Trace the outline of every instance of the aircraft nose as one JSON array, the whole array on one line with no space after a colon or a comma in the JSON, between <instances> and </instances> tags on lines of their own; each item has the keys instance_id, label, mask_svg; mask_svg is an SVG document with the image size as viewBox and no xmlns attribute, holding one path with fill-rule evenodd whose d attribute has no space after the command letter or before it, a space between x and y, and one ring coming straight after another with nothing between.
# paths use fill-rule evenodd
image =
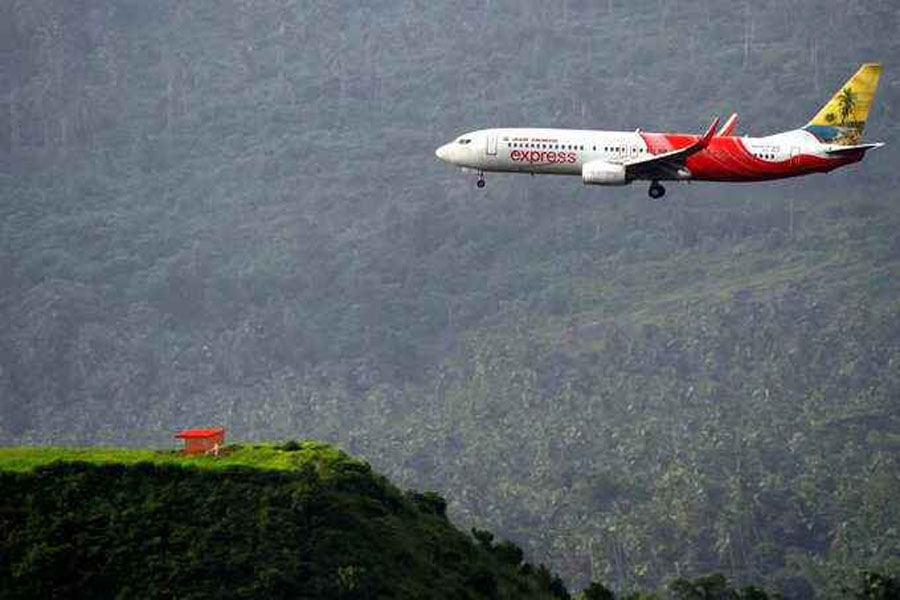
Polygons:
<instances>
[{"instance_id":1,"label":"aircraft nose","mask_svg":"<svg viewBox=\"0 0 900 600\"><path fill-rule=\"evenodd\" d=\"M449 162L449 158L450 154L449 143L441 146L436 149L435 154L441 161Z\"/></svg>"}]
</instances>

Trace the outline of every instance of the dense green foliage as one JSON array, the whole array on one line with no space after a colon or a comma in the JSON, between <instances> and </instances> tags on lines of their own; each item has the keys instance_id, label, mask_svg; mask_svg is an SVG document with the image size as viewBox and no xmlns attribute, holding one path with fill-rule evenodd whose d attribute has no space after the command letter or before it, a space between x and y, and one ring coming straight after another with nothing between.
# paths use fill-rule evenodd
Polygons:
<instances>
[{"instance_id":1,"label":"dense green foliage","mask_svg":"<svg viewBox=\"0 0 900 600\"><path fill-rule=\"evenodd\" d=\"M65 597L128 598L410 598L568 598L564 586L543 567L535 568L523 562L522 551L507 543L495 545L482 537L479 543L454 528L446 518L446 502L435 494L402 493L363 463L325 446L305 443L290 451L261 448L240 450L245 460L262 450L264 463L277 453L296 465L292 471L216 465L212 458L201 467L180 465L163 455L135 464L108 462L58 462L24 471L7 471L5 457L0 460L0 597L14 599Z\"/></svg>"},{"instance_id":2,"label":"dense green foliage","mask_svg":"<svg viewBox=\"0 0 900 600\"><path fill-rule=\"evenodd\" d=\"M680 0L396 2L377 7L351 2L29 0L0 6L0 444L168 444L179 427L222 424L239 440L311 437L337 442L405 486L443 491L454 519L465 527L488 526L563 574L575 589L602 580L618 593L661 586L669 578L721 571L739 586L756 583L793 597L838 596L858 569L900 569L900 309L899 80L900 8L895 1L764 0L739 4ZM490 125L534 125L690 131L731 110L741 111L741 132L764 134L803 125L862 61L882 60L887 68L865 134L889 143L859 165L822 177L746 187L708 184L672 186L666 203L648 203L644 188L583 189L576 179L491 176L484 192L433 159L433 149L462 131Z\"/></svg>"},{"instance_id":3,"label":"dense green foliage","mask_svg":"<svg viewBox=\"0 0 900 600\"><path fill-rule=\"evenodd\" d=\"M4 598L66 597L241 598L569 598L565 585L543 566L536 569L524 561L522 549L507 541L496 543L491 533L474 528L469 538L447 522L446 501L435 493L400 492L366 464L322 443L289 442L280 446L226 447L220 457L131 449L5 449L0 452L0 594ZM737 591L722 574L669 581L663 596L675 600L766 600L770 595L752 585ZM841 589L859 600L892 600L900 597L900 579L866 572ZM584 600L615 600L617 594L593 581L577 598ZM632 592L618 597L633 600L657 598L655 594Z\"/></svg>"}]
</instances>

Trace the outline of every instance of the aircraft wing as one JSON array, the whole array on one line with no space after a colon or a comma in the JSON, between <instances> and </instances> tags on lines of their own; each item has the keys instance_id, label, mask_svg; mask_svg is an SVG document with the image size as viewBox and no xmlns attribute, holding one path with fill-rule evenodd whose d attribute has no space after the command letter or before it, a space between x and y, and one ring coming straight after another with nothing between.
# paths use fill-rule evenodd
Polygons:
<instances>
[{"instance_id":1,"label":"aircraft wing","mask_svg":"<svg viewBox=\"0 0 900 600\"><path fill-rule=\"evenodd\" d=\"M690 156L705 149L714 136L720 119L716 117L702 136L695 142L689 146L661 154L651 156L625 164L626 174L627 179L679 179L679 171L684 168L686 159Z\"/></svg>"}]
</instances>

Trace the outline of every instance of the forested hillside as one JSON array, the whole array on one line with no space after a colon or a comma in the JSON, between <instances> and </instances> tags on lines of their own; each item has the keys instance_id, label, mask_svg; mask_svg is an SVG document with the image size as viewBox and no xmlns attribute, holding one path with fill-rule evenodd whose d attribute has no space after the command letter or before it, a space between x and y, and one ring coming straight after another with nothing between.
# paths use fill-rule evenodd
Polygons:
<instances>
[{"instance_id":1,"label":"forested hillside","mask_svg":"<svg viewBox=\"0 0 900 600\"><path fill-rule=\"evenodd\" d=\"M223 424L237 440L314 437L340 444L406 486L441 491L457 524L487 526L562 574L573 590L602 579L620 592L715 570L798 597L840 595L840 582L861 568L900 569L900 185L898 139L900 8L892 1L841 2L575 1L394 2L379 7L346 2L31 0L0 5L0 444L169 444L174 430L193 425ZM825 176L751 186L671 185L665 202L649 202L644 187L586 190L576 178L489 176L486 190L435 160L433 149L463 131L485 126L523 125L697 131L715 114L741 113L741 133L764 134L803 125L863 61L886 64L865 136L888 143L859 164Z\"/></svg>"},{"instance_id":2,"label":"forested hillside","mask_svg":"<svg viewBox=\"0 0 900 600\"><path fill-rule=\"evenodd\" d=\"M43 456L67 456L66 451L0 452L0 524L5 535L0 540L0 592L4 598L96 597L183 598L331 598L339 599L417 598L569 598L560 579L545 568L523 563L521 550L508 542L494 543L489 532L475 530L475 539L454 528L446 518L446 502L437 494L402 493L367 465L323 444L290 442L281 447L227 448L227 457L191 459L145 451L143 461L130 464L131 453L111 451L84 454L89 461L41 463ZM36 463L32 469L8 469L15 461Z\"/></svg>"}]
</instances>

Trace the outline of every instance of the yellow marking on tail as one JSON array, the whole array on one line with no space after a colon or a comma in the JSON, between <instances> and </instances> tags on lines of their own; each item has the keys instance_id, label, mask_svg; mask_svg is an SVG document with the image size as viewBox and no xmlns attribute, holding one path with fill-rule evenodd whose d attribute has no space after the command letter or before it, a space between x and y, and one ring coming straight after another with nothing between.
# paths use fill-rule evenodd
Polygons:
<instances>
[{"instance_id":1,"label":"yellow marking on tail","mask_svg":"<svg viewBox=\"0 0 900 600\"><path fill-rule=\"evenodd\" d=\"M865 63L859 69L820 110L806 126L836 127L841 133L831 143L846 145L859 143L878 84L883 66L879 63Z\"/></svg>"}]
</instances>

